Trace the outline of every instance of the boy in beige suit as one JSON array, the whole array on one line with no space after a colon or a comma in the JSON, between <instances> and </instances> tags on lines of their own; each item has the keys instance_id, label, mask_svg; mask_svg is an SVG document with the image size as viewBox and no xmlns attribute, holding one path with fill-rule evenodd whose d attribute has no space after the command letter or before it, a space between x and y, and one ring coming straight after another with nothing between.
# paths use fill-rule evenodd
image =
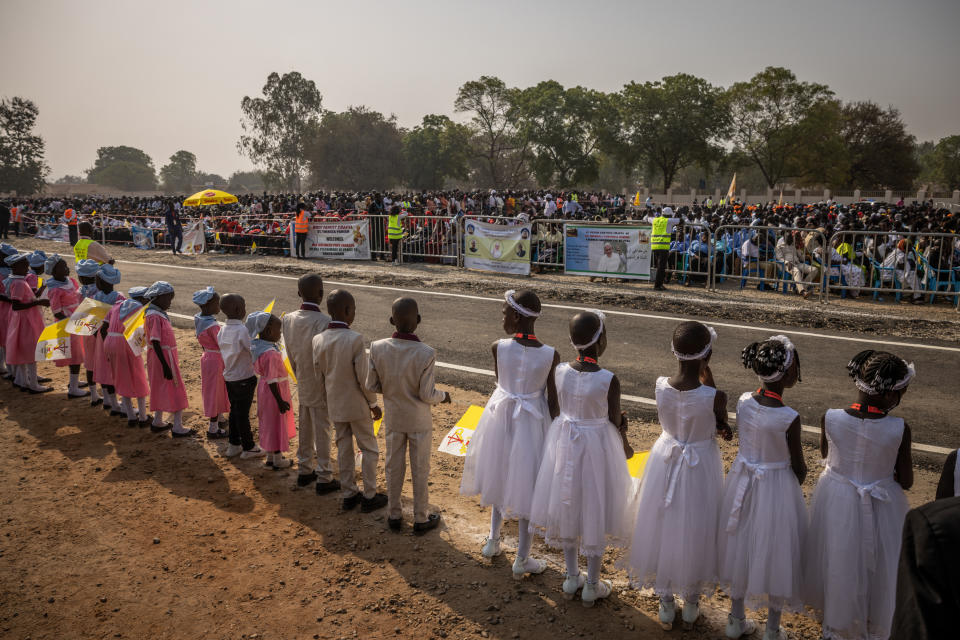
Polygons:
<instances>
[{"instance_id":1,"label":"boy in beige suit","mask_svg":"<svg viewBox=\"0 0 960 640\"><path fill-rule=\"evenodd\" d=\"M450 394L435 389L434 379L435 350L420 342L414 332L421 321L416 301L411 298L399 298L393 303L390 321L396 330L391 338L376 341L371 344L366 387L369 391L382 393L384 401L384 423L386 446L386 476L389 514L388 523L391 529L400 530L402 526L401 496L406 467L406 454L409 447L414 501L414 533L424 533L439 525L439 514L427 514L428 502L428 480L432 442L432 419L430 405L450 402Z\"/></svg>"},{"instance_id":2,"label":"boy in beige suit","mask_svg":"<svg viewBox=\"0 0 960 640\"><path fill-rule=\"evenodd\" d=\"M345 290L335 290L327 297L327 309L332 319L326 330L312 338L316 379L325 386L328 415L335 428L343 512L348 511L360 504L362 512L371 512L387 505L387 495L377 492L377 467L379 451L372 421L382 416L375 393L365 389L368 365L362 335L348 327L354 322L356 305L353 296ZM362 454L362 473L364 490L361 495L355 479L355 465L353 438Z\"/></svg>"},{"instance_id":3,"label":"boy in beige suit","mask_svg":"<svg viewBox=\"0 0 960 640\"><path fill-rule=\"evenodd\" d=\"M331 428L327 414L326 395L323 384L315 379L313 356L313 337L325 330L331 319L319 309L323 294L323 282L319 274L306 274L298 279L298 293L303 302L299 310L284 315L282 319L282 333L292 368L297 378L299 399L298 486L305 487L316 480L316 491L319 496L339 490L341 484L332 478L332 468L330 452Z\"/></svg>"}]
</instances>

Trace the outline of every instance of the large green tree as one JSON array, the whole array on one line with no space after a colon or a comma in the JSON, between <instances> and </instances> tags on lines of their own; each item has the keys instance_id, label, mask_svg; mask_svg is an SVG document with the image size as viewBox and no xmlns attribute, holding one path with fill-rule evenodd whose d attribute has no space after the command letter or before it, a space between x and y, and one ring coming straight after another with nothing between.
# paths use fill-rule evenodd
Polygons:
<instances>
[{"instance_id":1,"label":"large green tree","mask_svg":"<svg viewBox=\"0 0 960 640\"><path fill-rule=\"evenodd\" d=\"M160 171L160 176L163 188L167 193L188 194L197 179L197 167L195 154L185 150L179 150L171 156L167 165L163 166Z\"/></svg>"},{"instance_id":2,"label":"large green tree","mask_svg":"<svg viewBox=\"0 0 960 640\"><path fill-rule=\"evenodd\" d=\"M932 156L932 163L937 181L951 190L960 189L960 135L954 135L941 139L934 148Z\"/></svg>"},{"instance_id":3,"label":"large green tree","mask_svg":"<svg viewBox=\"0 0 960 640\"><path fill-rule=\"evenodd\" d=\"M517 186L525 181L528 174L527 162L528 158L527 147L517 129L517 124L510 115L516 90L507 88L501 79L491 76L482 76L477 80L467 82L459 88L454 104L455 112L470 114L470 127L473 134L469 148L476 163L478 186L498 189Z\"/></svg>"},{"instance_id":4,"label":"large green tree","mask_svg":"<svg viewBox=\"0 0 960 640\"><path fill-rule=\"evenodd\" d=\"M785 178L794 177L803 173L803 167L798 165L798 158L810 152L810 136L818 132L811 124L818 121L825 122L832 108L827 104L833 101L833 92L825 85L798 81L790 70L779 67L768 67L746 82L735 83L725 93L731 116L733 144L760 169L769 187L773 188ZM824 140L816 142L822 147Z\"/></svg>"},{"instance_id":5,"label":"large green tree","mask_svg":"<svg viewBox=\"0 0 960 640\"><path fill-rule=\"evenodd\" d=\"M386 118L380 113L359 105L341 113L326 112L311 142L307 145L305 157L309 164L312 184L316 187L353 190L384 189L396 186L402 178L402 144L403 134L397 125L395 116Z\"/></svg>"},{"instance_id":6,"label":"large green tree","mask_svg":"<svg viewBox=\"0 0 960 640\"><path fill-rule=\"evenodd\" d=\"M255 191L265 189L266 185L265 179L263 173L259 171L235 171L229 178L227 188L232 193L238 191Z\"/></svg>"},{"instance_id":7,"label":"large green tree","mask_svg":"<svg viewBox=\"0 0 960 640\"><path fill-rule=\"evenodd\" d=\"M471 133L465 125L454 123L448 116L438 115L425 115L421 124L405 134L403 141L403 162L407 184L418 189L442 189L447 178L466 179L469 171L469 148Z\"/></svg>"},{"instance_id":8,"label":"large green tree","mask_svg":"<svg viewBox=\"0 0 960 640\"><path fill-rule=\"evenodd\" d=\"M255 164L280 177L285 187L294 190L300 190L301 180L307 167L306 148L313 138L322 114L322 97L314 82L305 78L298 72L292 71L281 76L275 72L270 74L262 90L263 98L245 96L241 103L243 117L240 122L244 132L238 144L238 149Z\"/></svg>"},{"instance_id":9,"label":"large green tree","mask_svg":"<svg viewBox=\"0 0 960 640\"><path fill-rule=\"evenodd\" d=\"M910 189L920 170L915 154L915 138L908 133L898 110L893 107L884 109L875 103L867 101L845 104L842 110L842 127L841 134L848 158L848 178L846 182L848 186L869 189Z\"/></svg>"},{"instance_id":10,"label":"large green tree","mask_svg":"<svg viewBox=\"0 0 960 640\"><path fill-rule=\"evenodd\" d=\"M14 191L21 195L27 195L40 191L50 170L44 160L45 145L43 139L33 133L39 111L37 107L32 101L17 96L9 100L0 100L0 191Z\"/></svg>"},{"instance_id":11,"label":"large green tree","mask_svg":"<svg viewBox=\"0 0 960 640\"><path fill-rule=\"evenodd\" d=\"M565 88L558 82L549 80L519 91L514 96L510 117L516 121L521 139L531 145L534 172L541 185L565 187L590 183L598 178L598 151L606 133L604 128L614 122L614 109L609 97L600 92L582 87Z\"/></svg>"},{"instance_id":12,"label":"large green tree","mask_svg":"<svg viewBox=\"0 0 960 640\"><path fill-rule=\"evenodd\" d=\"M728 114L721 90L702 79L688 74L676 74L655 82L629 83L614 98L620 118L620 126L615 128L611 137L616 155L629 167L642 163L663 175L664 189L669 189L678 171L695 162L707 163L719 154L719 145L728 127Z\"/></svg>"},{"instance_id":13,"label":"large green tree","mask_svg":"<svg viewBox=\"0 0 960 640\"><path fill-rule=\"evenodd\" d=\"M157 178L155 169L151 158L142 150L127 146L100 147L97 151L97 159L92 169L87 170L87 183L114 187L120 189L130 191L152 190L157 188Z\"/></svg>"}]
</instances>

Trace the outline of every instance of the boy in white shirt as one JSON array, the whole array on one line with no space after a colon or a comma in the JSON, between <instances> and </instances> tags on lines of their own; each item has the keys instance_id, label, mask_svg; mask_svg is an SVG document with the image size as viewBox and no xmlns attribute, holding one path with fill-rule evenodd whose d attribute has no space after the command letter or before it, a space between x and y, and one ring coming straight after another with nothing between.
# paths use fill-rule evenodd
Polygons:
<instances>
[{"instance_id":1,"label":"boy in white shirt","mask_svg":"<svg viewBox=\"0 0 960 640\"><path fill-rule=\"evenodd\" d=\"M250 422L249 415L257 383L257 378L254 372L251 350L251 339L248 331L243 322L246 312L244 298L237 294L225 294L221 300L221 309L227 317L227 322L218 334L217 339L224 365L223 375L230 404L227 457L239 455L245 459L264 455L264 451L254 442Z\"/></svg>"}]
</instances>

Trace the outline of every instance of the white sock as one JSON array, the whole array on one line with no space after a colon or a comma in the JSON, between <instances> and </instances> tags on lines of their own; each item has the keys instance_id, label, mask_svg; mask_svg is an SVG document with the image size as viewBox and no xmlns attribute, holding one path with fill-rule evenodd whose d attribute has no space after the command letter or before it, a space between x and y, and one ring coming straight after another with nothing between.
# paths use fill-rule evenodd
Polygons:
<instances>
[{"instance_id":1,"label":"white sock","mask_svg":"<svg viewBox=\"0 0 960 640\"><path fill-rule=\"evenodd\" d=\"M96 384L91 382L88 387L90 395L91 401L94 402L100 398L99 393L98 395Z\"/></svg>"},{"instance_id":2,"label":"white sock","mask_svg":"<svg viewBox=\"0 0 960 640\"><path fill-rule=\"evenodd\" d=\"M601 568L602 556L589 556L587 564L587 582L594 584L598 583Z\"/></svg>"},{"instance_id":3,"label":"white sock","mask_svg":"<svg viewBox=\"0 0 960 640\"><path fill-rule=\"evenodd\" d=\"M124 397L122 399L122 404L123 408L126 413L128 420L135 420L136 418L131 400L130 398Z\"/></svg>"},{"instance_id":4,"label":"white sock","mask_svg":"<svg viewBox=\"0 0 960 640\"><path fill-rule=\"evenodd\" d=\"M69 373L69 383L68 390L70 394L76 395L80 394L79 383L79 373Z\"/></svg>"},{"instance_id":5,"label":"white sock","mask_svg":"<svg viewBox=\"0 0 960 640\"><path fill-rule=\"evenodd\" d=\"M500 537L500 532L503 520L502 512L495 506L491 506L491 520L489 538L491 540L498 540Z\"/></svg>"},{"instance_id":6,"label":"white sock","mask_svg":"<svg viewBox=\"0 0 960 640\"><path fill-rule=\"evenodd\" d=\"M36 363L29 363L25 365L26 369L26 384L31 389L36 390L41 388L38 382L38 379L36 367Z\"/></svg>"},{"instance_id":7,"label":"white sock","mask_svg":"<svg viewBox=\"0 0 960 640\"><path fill-rule=\"evenodd\" d=\"M24 369L23 365L11 365L13 369L14 375L14 384L21 386L25 386L24 377Z\"/></svg>"},{"instance_id":8,"label":"white sock","mask_svg":"<svg viewBox=\"0 0 960 640\"><path fill-rule=\"evenodd\" d=\"M105 397L109 398L109 405L111 408L111 410L121 410L120 404L118 401L115 393L105 393Z\"/></svg>"},{"instance_id":9,"label":"white sock","mask_svg":"<svg viewBox=\"0 0 960 640\"><path fill-rule=\"evenodd\" d=\"M138 416L140 421L144 421L147 417L146 410L146 397L137 397L138 412Z\"/></svg>"},{"instance_id":10,"label":"white sock","mask_svg":"<svg viewBox=\"0 0 960 640\"><path fill-rule=\"evenodd\" d=\"M208 429L208 433L217 433L219 429L218 422L217 417L210 419Z\"/></svg>"},{"instance_id":11,"label":"white sock","mask_svg":"<svg viewBox=\"0 0 960 640\"><path fill-rule=\"evenodd\" d=\"M568 576L574 576L579 575L580 571L578 563L578 549L575 547L569 547L563 549L566 572Z\"/></svg>"},{"instance_id":12,"label":"white sock","mask_svg":"<svg viewBox=\"0 0 960 640\"><path fill-rule=\"evenodd\" d=\"M154 415L153 426L160 427L164 425L163 418L163 411L155 411Z\"/></svg>"},{"instance_id":13,"label":"white sock","mask_svg":"<svg viewBox=\"0 0 960 640\"><path fill-rule=\"evenodd\" d=\"M173 413L173 430L179 432L185 431L182 424L182 410Z\"/></svg>"}]
</instances>

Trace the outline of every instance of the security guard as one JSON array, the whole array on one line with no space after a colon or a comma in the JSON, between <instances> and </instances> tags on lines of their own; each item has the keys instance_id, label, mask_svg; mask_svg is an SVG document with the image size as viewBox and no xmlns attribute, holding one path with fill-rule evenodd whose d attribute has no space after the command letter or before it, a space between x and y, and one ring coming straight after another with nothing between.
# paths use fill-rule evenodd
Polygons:
<instances>
[{"instance_id":1,"label":"security guard","mask_svg":"<svg viewBox=\"0 0 960 640\"><path fill-rule=\"evenodd\" d=\"M659 290L665 290L664 283L667 268L672 230L680 220L679 217L670 217L672 210L669 206L657 210L656 216L651 220L649 216L645 219L652 222L651 244L652 258L652 268L656 269L655 284L654 289Z\"/></svg>"},{"instance_id":2,"label":"security guard","mask_svg":"<svg viewBox=\"0 0 960 640\"><path fill-rule=\"evenodd\" d=\"M401 212L400 206L394 205L389 212L387 234L390 243L391 251L391 258L394 265L400 265L398 252L404 232L401 219L407 216L407 212Z\"/></svg>"},{"instance_id":3,"label":"security guard","mask_svg":"<svg viewBox=\"0 0 960 640\"><path fill-rule=\"evenodd\" d=\"M76 245L79 239L78 226L78 216L76 212L73 208L67 208L64 213L64 218L68 227L69 241L72 246Z\"/></svg>"},{"instance_id":4,"label":"security guard","mask_svg":"<svg viewBox=\"0 0 960 640\"><path fill-rule=\"evenodd\" d=\"M306 209L306 203L301 203L300 209L296 217L294 225L294 230L296 238L295 247L296 259L302 259L306 258L306 252L305 248L306 242L308 236L309 228L310 213Z\"/></svg>"}]
</instances>

